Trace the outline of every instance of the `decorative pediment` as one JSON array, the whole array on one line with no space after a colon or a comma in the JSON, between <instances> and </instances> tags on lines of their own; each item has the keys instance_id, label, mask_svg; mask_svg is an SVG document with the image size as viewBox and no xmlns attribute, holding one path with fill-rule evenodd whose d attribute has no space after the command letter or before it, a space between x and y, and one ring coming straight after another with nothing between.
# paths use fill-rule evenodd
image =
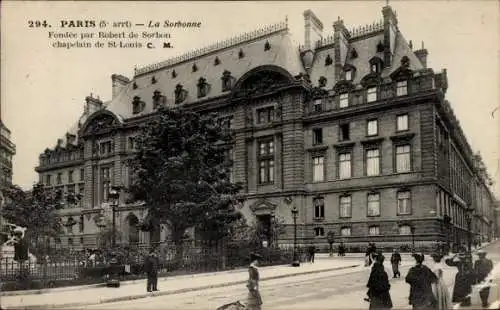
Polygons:
<instances>
[{"instance_id":1,"label":"decorative pediment","mask_svg":"<svg viewBox=\"0 0 500 310\"><path fill-rule=\"evenodd\" d=\"M405 55L401 61L401 65L394 72L390 74L390 78L394 81L408 80L409 79L413 76L413 72L414 71L409 68L409 60L407 56L406 57Z\"/></svg>"},{"instance_id":2,"label":"decorative pediment","mask_svg":"<svg viewBox=\"0 0 500 310\"><path fill-rule=\"evenodd\" d=\"M353 90L354 90L355 85L351 82L353 81L344 80L340 80L334 85L333 89L336 93L340 93L349 92Z\"/></svg>"},{"instance_id":3,"label":"decorative pediment","mask_svg":"<svg viewBox=\"0 0 500 310\"><path fill-rule=\"evenodd\" d=\"M112 115L108 114L102 114L98 116L97 116L89 122L89 123L86 127L85 133L88 134L95 134L103 131L108 130L118 125L118 121Z\"/></svg>"},{"instance_id":4,"label":"decorative pediment","mask_svg":"<svg viewBox=\"0 0 500 310\"><path fill-rule=\"evenodd\" d=\"M210 90L210 84L208 84L205 78L201 77L200 77L198 81L197 88L198 90L197 97L200 98L207 96L207 95Z\"/></svg>"},{"instance_id":5,"label":"decorative pediment","mask_svg":"<svg viewBox=\"0 0 500 310\"><path fill-rule=\"evenodd\" d=\"M270 215L274 214L277 207L277 205L265 199L260 199L255 202L251 205L249 207L252 212L256 215Z\"/></svg>"},{"instance_id":6,"label":"decorative pediment","mask_svg":"<svg viewBox=\"0 0 500 310\"><path fill-rule=\"evenodd\" d=\"M366 88L366 87L379 85L383 81L379 73L375 72L371 72L362 78L361 82L360 82L362 86Z\"/></svg>"}]
</instances>

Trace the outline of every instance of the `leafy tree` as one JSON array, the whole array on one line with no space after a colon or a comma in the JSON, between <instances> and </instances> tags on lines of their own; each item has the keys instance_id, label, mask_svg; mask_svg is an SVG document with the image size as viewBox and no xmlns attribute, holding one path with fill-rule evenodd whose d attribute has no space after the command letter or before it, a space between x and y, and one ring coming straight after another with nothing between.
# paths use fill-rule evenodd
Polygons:
<instances>
[{"instance_id":1,"label":"leafy tree","mask_svg":"<svg viewBox=\"0 0 500 310\"><path fill-rule=\"evenodd\" d=\"M147 221L152 228L164 223L170 228L171 238L177 248L177 254L181 256L182 242L186 229L194 226L200 230L206 239L218 239L227 234L232 223L241 218L241 214L234 207L239 201L238 193L242 186L230 182L228 152L232 137L230 130L218 122L215 114L203 115L181 108L161 108L157 116L142 127L136 141L138 151L131 163L134 179L130 189L133 199L144 201L148 209Z\"/></svg>"},{"instance_id":2,"label":"leafy tree","mask_svg":"<svg viewBox=\"0 0 500 310\"><path fill-rule=\"evenodd\" d=\"M62 225L60 218L57 213L57 210L63 207L62 200L62 192L46 188L41 184L35 184L30 192L25 192L19 187L14 185L3 189L3 194L5 197L5 203L2 212L5 221L20 226L27 227L25 238L28 240L38 241L41 236L43 238L54 237L61 231Z\"/></svg>"}]
</instances>

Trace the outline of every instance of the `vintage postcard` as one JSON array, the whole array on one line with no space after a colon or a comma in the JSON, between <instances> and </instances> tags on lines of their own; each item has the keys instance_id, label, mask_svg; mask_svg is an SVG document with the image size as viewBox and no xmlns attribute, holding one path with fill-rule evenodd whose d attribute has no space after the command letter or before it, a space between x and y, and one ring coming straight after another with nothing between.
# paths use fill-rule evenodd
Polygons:
<instances>
[{"instance_id":1,"label":"vintage postcard","mask_svg":"<svg viewBox=\"0 0 500 310\"><path fill-rule=\"evenodd\" d=\"M380 309L498 309L500 272L500 90L500 1L99 1L3 1L1 5L0 276L1 309Z\"/></svg>"}]
</instances>

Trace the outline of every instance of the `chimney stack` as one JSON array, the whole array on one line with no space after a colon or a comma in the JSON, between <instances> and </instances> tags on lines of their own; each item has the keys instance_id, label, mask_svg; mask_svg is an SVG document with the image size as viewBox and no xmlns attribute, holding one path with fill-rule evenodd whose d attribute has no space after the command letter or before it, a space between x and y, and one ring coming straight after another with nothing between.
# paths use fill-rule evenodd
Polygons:
<instances>
[{"instance_id":1,"label":"chimney stack","mask_svg":"<svg viewBox=\"0 0 500 310\"><path fill-rule=\"evenodd\" d=\"M346 27L345 28L344 22L339 15L338 20L333 23L334 33L334 46L335 56L334 54L335 62L335 71L336 79L339 79L343 67L347 58L347 54L349 45L348 40L350 38L350 34Z\"/></svg>"},{"instance_id":2,"label":"chimney stack","mask_svg":"<svg viewBox=\"0 0 500 310\"><path fill-rule=\"evenodd\" d=\"M85 107L85 111L83 111L87 114L91 114L99 110L103 107L103 103L100 99L96 98L93 97L92 94L91 95L86 97L85 100L86 102Z\"/></svg>"},{"instance_id":3,"label":"chimney stack","mask_svg":"<svg viewBox=\"0 0 500 310\"><path fill-rule=\"evenodd\" d=\"M426 68L427 68L427 59L428 53L427 49L424 48L424 45L422 41L422 48L418 50L414 51L415 56L419 59L422 64L423 67Z\"/></svg>"},{"instance_id":4,"label":"chimney stack","mask_svg":"<svg viewBox=\"0 0 500 310\"><path fill-rule=\"evenodd\" d=\"M311 10L307 10L303 13L305 24L305 32L304 49L301 54L304 66L308 73L311 67L314 58L314 54L315 46L316 42L322 39L323 24Z\"/></svg>"},{"instance_id":5,"label":"chimney stack","mask_svg":"<svg viewBox=\"0 0 500 310\"><path fill-rule=\"evenodd\" d=\"M396 13L389 5L382 8L384 31L384 66L391 66L392 59L394 54L396 36L398 31L398 21Z\"/></svg>"},{"instance_id":6,"label":"chimney stack","mask_svg":"<svg viewBox=\"0 0 500 310\"><path fill-rule=\"evenodd\" d=\"M113 74L111 77L112 81L112 99L114 99L120 92L123 88L125 86L131 81L126 77L122 75L117 74Z\"/></svg>"}]
</instances>

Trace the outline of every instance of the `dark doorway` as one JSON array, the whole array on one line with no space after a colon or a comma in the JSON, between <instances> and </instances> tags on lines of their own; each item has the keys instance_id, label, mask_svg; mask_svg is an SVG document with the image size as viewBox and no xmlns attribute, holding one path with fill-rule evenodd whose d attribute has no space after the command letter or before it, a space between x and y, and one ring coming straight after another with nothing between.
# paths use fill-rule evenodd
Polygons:
<instances>
[{"instance_id":1,"label":"dark doorway","mask_svg":"<svg viewBox=\"0 0 500 310\"><path fill-rule=\"evenodd\" d=\"M257 227L260 239L262 241L266 240L270 246L273 240L272 219L271 215L266 214L268 215L258 215L257 218Z\"/></svg>"},{"instance_id":2,"label":"dark doorway","mask_svg":"<svg viewBox=\"0 0 500 310\"><path fill-rule=\"evenodd\" d=\"M138 223L139 223L138 219L135 215L131 214L128 217L128 224L129 240L129 244L137 244L139 241L139 234Z\"/></svg>"}]
</instances>

